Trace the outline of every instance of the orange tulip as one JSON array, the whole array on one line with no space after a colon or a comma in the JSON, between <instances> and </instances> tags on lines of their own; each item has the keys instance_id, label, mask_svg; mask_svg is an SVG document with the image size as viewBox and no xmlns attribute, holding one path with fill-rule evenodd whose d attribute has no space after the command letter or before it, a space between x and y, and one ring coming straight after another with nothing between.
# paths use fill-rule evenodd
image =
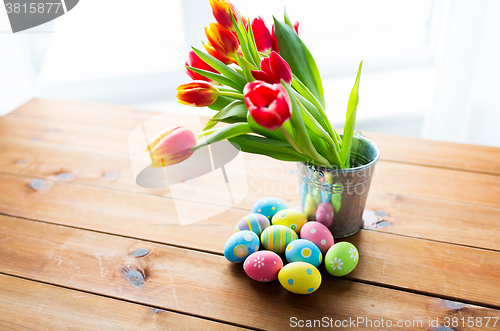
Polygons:
<instances>
[{"instance_id":1,"label":"orange tulip","mask_svg":"<svg viewBox=\"0 0 500 331\"><path fill-rule=\"evenodd\" d=\"M237 37L236 38L232 32L222 28L221 24L215 23L210 23L210 26L205 28L205 32L208 39L209 45L217 51L221 57L226 57L232 60L237 52L239 47L239 43Z\"/></svg>"},{"instance_id":2,"label":"orange tulip","mask_svg":"<svg viewBox=\"0 0 500 331\"><path fill-rule=\"evenodd\" d=\"M232 19L231 15L233 15L237 23L241 22L240 21L240 17L239 13L233 5L227 0L210 0L210 6L211 4L213 14L218 23L225 29L228 30L235 31L235 28Z\"/></svg>"},{"instance_id":3,"label":"orange tulip","mask_svg":"<svg viewBox=\"0 0 500 331\"><path fill-rule=\"evenodd\" d=\"M176 164L185 160L190 157L193 153L191 150L196 144L196 136L189 130L182 127L171 127L160 133L147 148L146 151L150 151L150 154L152 161L151 163L153 167L162 167Z\"/></svg>"},{"instance_id":4,"label":"orange tulip","mask_svg":"<svg viewBox=\"0 0 500 331\"><path fill-rule=\"evenodd\" d=\"M231 59L225 55L223 55L219 54L211 44L209 40L208 43L203 45L206 50L208 53L210 55L214 57L225 64L229 64L233 63L232 59Z\"/></svg>"},{"instance_id":5,"label":"orange tulip","mask_svg":"<svg viewBox=\"0 0 500 331\"><path fill-rule=\"evenodd\" d=\"M203 107L208 106L214 103L217 99L219 95L219 92L217 88L208 82L199 80L196 80L189 83L180 85L177 89L177 93L176 97L181 104L193 106L198 107Z\"/></svg>"}]
</instances>

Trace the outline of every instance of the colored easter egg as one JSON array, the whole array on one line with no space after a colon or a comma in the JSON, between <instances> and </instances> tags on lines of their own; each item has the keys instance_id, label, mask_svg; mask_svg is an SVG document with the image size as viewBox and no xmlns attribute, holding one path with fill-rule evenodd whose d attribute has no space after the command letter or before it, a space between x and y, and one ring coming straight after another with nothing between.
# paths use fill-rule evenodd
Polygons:
<instances>
[{"instance_id":1,"label":"colored easter egg","mask_svg":"<svg viewBox=\"0 0 500 331\"><path fill-rule=\"evenodd\" d=\"M341 242L332 246L328 251L326 255L324 260L326 269L331 275L336 276L342 276L346 275L352 271L356 267L359 260L359 254L356 248L353 244L346 242Z\"/></svg>"},{"instance_id":2,"label":"colored easter egg","mask_svg":"<svg viewBox=\"0 0 500 331\"><path fill-rule=\"evenodd\" d=\"M280 256L275 253L271 251L263 250L254 253L247 257L243 265L244 270L247 275L254 280L261 282L270 282L275 280L278 276L279 271L283 268L283 262Z\"/></svg>"},{"instance_id":3,"label":"colored easter egg","mask_svg":"<svg viewBox=\"0 0 500 331\"><path fill-rule=\"evenodd\" d=\"M286 246L285 255L288 262L297 262L302 261L314 265L316 268L319 267L322 261L322 254L319 248L312 242L308 240L304 239L297 239Z\"/></svg>"},{"instance_id":4,"label":"colored easter egg","mask_svg":"<svg viewBox=\"0 0 500 331\"><path fill-rule=\"evenodd\" d=\"M342 196L343 189L342 184L338 183L333 185L333 192L331 200L332 205L334 209L334 212L337 213L340 209L341 208Z\"/></svg>"},{"instance_id":5,"label":"colored easter egg","mask_svg":"<svg viewBox=\"0 0 500 331\"><path fill-rule=\"evenodd\" d=\"M278 274L278 278L281 285L290 292L298 294L310 294L317 290L321 284L322 278L318 269L309 263L301 262L292 262L283 267Z\"/></svg>"},{"instance_id":6,"label":"colored easter egg","mask_svg":"<svg viewBox=\"0 0 500 331\"><path fill-rule=\"evenodd\" d=\"M272 197L267 197L259 200L253 205L252 212L262 214L270 220L277 212L287 208L284 202L280 199Z\"/></svg>"},{"instance_id":7,"label":"colored easter egg","mask_svg":"<svg viewBox=\"0 0 500 331\"><path fill-rule=\"evenodd\" d=\"M284 209L275 214L272 219L271 223L274 225L282 225L288 227L293 230L297 233L300 233L300 230L305 223L306 223L306 219L305 215L298 211L291 209Z\"/></svg>"},{"instance_id":8,"label":"colored easter egg","mask_svg":"<svg viewBox=\"0 0 500 331\"><path fill-rule=\"evenodd\" d=\"M334 240L333 236L330 231L326 226L321 223L317 222L307 222L302 228L300 234L300 238L309 240L315 244L320 250L324 255L333 244L334 246Z\"/></svg>"},{"instance_id":9,"label":"colored easter egg","mask_svg":"<svg viewBox=\"0 0 500 331\"><path fill-rule=\"evenodd\" d=\"M271 225L265 229L261 235L261 240L262 244L265 249L273 251L276 253L280 254L284 253L285 249L288 244L294 240L298 239L298 235L294 231L287 227L280 225Z\"/></svg>"},{"instance_id":10,"label":"colored easter egg","mask_svg":"<svg viewBox=\"0 0 500 331\"><path fill-rule=\"evenodd\" d=\"M332 186L333 179L332 178L332 174L328 172L325 172L324 176L324 180L321 191L321 202L330 202L331 198Z\"/></svg>"},{"instance_id":11,"label":"colored easter egg","mask_svg":"<svg viewBox=\"0 0 500 331\"><path fill-rule=\"evenodd\" d=\"M224 255L228 261L236 263L244 262L247 257L251 254L259 250L260 245L260 241L258 236L253 232L248 230L244 230L234 233L226 242L224 248Z\"/></svg>"},{"instance_id":12,"label":"colored easter egg","mask_svg":"<svg viewBox=\"0 0 500 331\"><path fill-rule=\"evenodd\" d=\"M259 236L261 235L262 231L270 225L269 221L264 215L257 213L252 213L239 220L236 226L235 231L236 232L244 230L249 230L255 232Z\"/></svg>"},{"instance_id":13,"label":"colored easter egg","mask_svg":"<svg viewBox=\"0 0 500 331\"><path fill-rule=\"evenodd\" d=\"M316 211L316 221L323 224L327 227L331 227L334 217L334 213L333 206L328 202L322 202L318 207Z\"/></svg>"},{"instance_id":14,"label":"colored easter egg","mask_svg":"<svg viewBox=\"0 0 500 331\"><path fill-rule=\"evenodd\" d=\"M313 219L315 216L317 205L311 193L307 193L306 197L305 198L304 209L304 213L306 216L308 220L313 220Z\"/></svg>"}]
</instances>

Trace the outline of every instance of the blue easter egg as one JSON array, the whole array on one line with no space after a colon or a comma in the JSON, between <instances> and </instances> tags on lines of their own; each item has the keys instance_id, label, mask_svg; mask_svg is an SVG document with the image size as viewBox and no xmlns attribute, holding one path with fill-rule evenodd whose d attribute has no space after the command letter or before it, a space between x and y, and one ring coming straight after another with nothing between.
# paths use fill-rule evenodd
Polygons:
<instances>
[{"instance_id":1,"label":"blue easter egg","mask_svg":"<svg viewBox=\"0 0 500 331\"><path fill-rule=\"evenodd\" d=\"M254 213L246 216L241 219L238 222L236 226L235 231L236 232L244 230L249 230L255 233L259 236L261 235L262 231L266 228L270 226L270 221L263 215L258 213Z\"/></svg>"},{"instance_id":2,"label":"blue easter egg","mask_svg":"<svg viewBox=\"0 0 500 331\"><path fill-rule=\"evenodd\" d=\"M259 200L255 203L252 209L252 213L258 213L264 215L270 221L274 215L279 211L283 210L287 208L284 202L280 199L272 197L267 197Z\"/></svg>"},{"instance_id":3,"label":"blue easter egg","mask_svg":"<svg viewBox=\"0 0 500 331\"><path fill-rule=\"evenodd\" d=\"M286 258L288 262L305 262L311 264L318 268L322 261L322 254L319 248L312 242L308 240L304 239L298 239L289 243L286 248L285 253Z\"/></svg>"},{"instance_id":4,"label":"blue easter egg","mask_svg":"<svg viewBox=\"0 0 500 331\"><path fill-rule=\"evenodd\" d=\"M226 242L224 248L224 255L228 261L235 263L241 263L251 254L259 250L260 244L260 240L258 236L253 232L248 230L245 230L234 233Z\"/></svg>"}]
</instances>

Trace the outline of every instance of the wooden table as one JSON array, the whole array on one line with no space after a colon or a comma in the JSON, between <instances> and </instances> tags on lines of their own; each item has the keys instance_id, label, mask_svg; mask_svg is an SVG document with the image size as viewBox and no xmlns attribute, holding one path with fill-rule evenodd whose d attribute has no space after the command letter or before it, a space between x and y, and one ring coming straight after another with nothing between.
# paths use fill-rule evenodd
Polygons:
<instances>
[{"instance_id":1,"label":"wooden table","mask_svg":"<svg viewBox=\"0 0 500 331\"><path fill-rule=\"evenodd\" d=\"M347 239L359 248L360 261L356 269L346 277L336 278L323 274L323 283L316 293L305 296L290 294L276 282L268 284L255 282L246 276L240 265L231 264L221 255L225 240L233 233L235 224L265 192L257 188L274 183L296 185L295 165L276 161L262 156L244 154L245 163L267 168L263 173L249 172L249 194L237 206L203 222L181 227L177 222L169 190L141 188L135 184L128 154L128 135L131 130L158 113L122 107L43 100L32 100L0 120L0 330L59 330L74 329L107 330L218 330L246 329L287 330L301 321L327 318L328 323L344 323L344 329L499 330L500 312L500 149L496 148L436 142L371 133L366 135L380 147L381 157L367 203L366 228ZM291 206L298 204L298 195L285 192L279 196ZM373 324L345 325L349 318L371 320ZM202 201L191 201L193 211L208 208ZM395 328L397 320L406 321L407 327ZM381 319L394 323L392 328L381 324ZM182 115L172 115L172 124L176 124ZM429 326L429 320L438 322L439 327ZM457 324L444 327L456 317ZM274 172L284 168L290 172Z\"/></svg>"}]
</instances>

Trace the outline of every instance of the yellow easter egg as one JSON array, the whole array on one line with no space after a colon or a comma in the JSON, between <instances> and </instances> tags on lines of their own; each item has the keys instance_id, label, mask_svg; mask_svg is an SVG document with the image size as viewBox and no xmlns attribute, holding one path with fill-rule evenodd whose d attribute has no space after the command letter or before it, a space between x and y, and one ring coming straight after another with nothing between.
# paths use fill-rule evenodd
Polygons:
<instances>
[{"instance_id":1,"label":"yellow easter egg","mask_svg":"<svg viewBox=\"0 0 500 331\"><path fill-rule=\"evenodd\" d=\"M296 294L310 294L317 290L321 284L322 278L318 269L309 263L303 262L293 262L288 264L280 270L278 277L280 284L289 291Z\"/></svg>"},{"instance_id":2,"label":"yellow easter egg","mask_svg":"<svg viewBox=\"0 0 500 331\"><path fill-rule=\"evenodd\" d=\"M303 225L306 223L306 216L298 211L290 209L285 209L276 213L273 217L271 223L274 225L282 225L287 227L293 230L298 234Z\"/></svg>"}]
</instances>

